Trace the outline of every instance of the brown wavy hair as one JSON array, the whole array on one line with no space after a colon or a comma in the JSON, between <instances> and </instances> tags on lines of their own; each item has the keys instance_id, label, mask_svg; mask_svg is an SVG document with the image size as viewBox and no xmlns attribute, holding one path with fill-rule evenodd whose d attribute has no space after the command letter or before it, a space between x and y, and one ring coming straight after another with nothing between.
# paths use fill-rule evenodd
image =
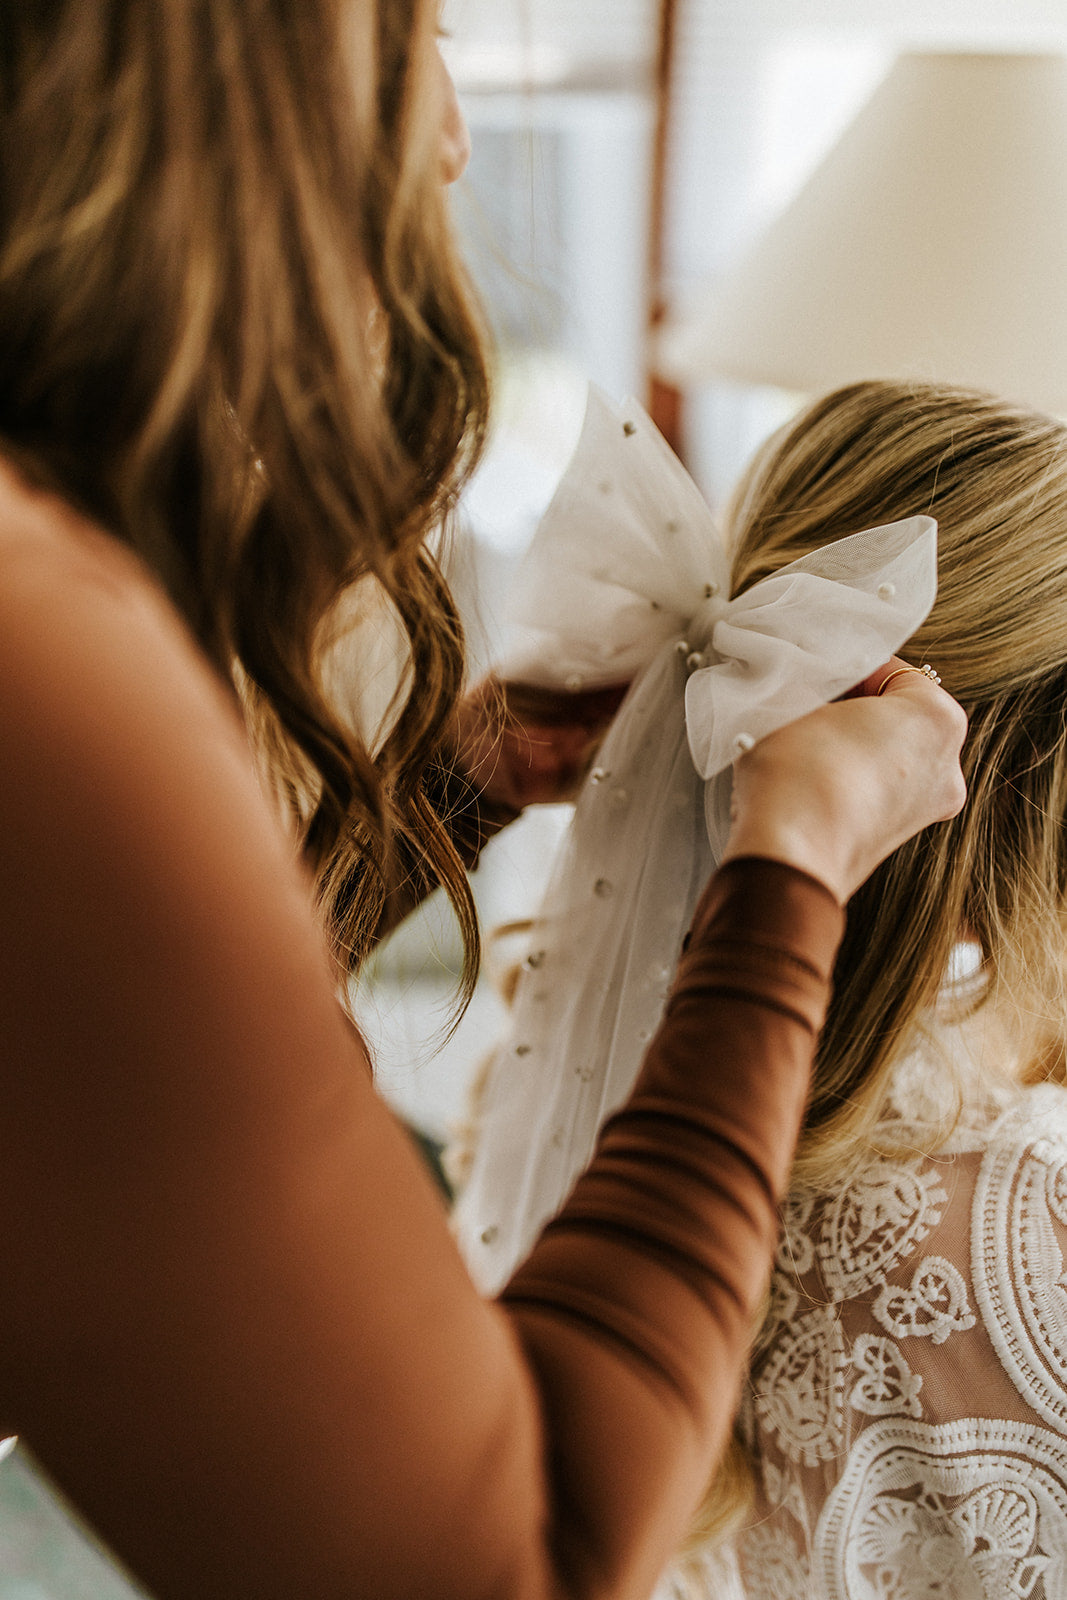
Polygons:
<instances>
[{"instance_id":1,"label":"brown wavy hair","mask_svg":"<svg viewBox=\"0 0 1067 1600\"><path fill-rule=\"evenodd\" d=\"M764 446L746 472L726 516L735 592L825 543L880 523L927 512L939 521L939 588L933 611L901 652L907 660L932 661L969 716L969 730L961 759L969 797L961 814L914 837L881 865L850 902L793 1175L793 1187L832 1193L855 1161L887 1143L886 1106L890 1077L940 995L954 945L966 933L981 953L981 981L961 991L953 1007L959 1018L985 1004L1006 1020L1016 1059L1008 1067L1023 1082L1067 1080L1067 429L1059 421L983 393L927 384L868 382L841 389L818 401ZM691 1547L723 1536L744 1510L752 1487L747 1452L737 1438L705 1503ZM943 1127L928 1130L932 1150L952 1128L950 1104ZM915 1128L907 1129L908 1149L914 1154Z\"/></svg>"},{"instance_id":2,"label":"brown wavy hair","mask_svg":"<svg viewBox=\"0 0 1067 1600\"><path fill-rule=\"evenodd\" d=\"M0 437L15 462L126 540L157 573L219 671L240 683L302 813L303 841L343 963L358 964L405 872L446 885L464 930L471 978L478 937L465 874L423 785L463 681L463 630L425 535L446 516L483 440L489 394L481 328L453 243L439 174L432 0L21 0L0 3ZM332 708L321 677L322 634L339 596L359 579L378 588L400 619L411 657L389 736L378 752Z\"/></svg>"}]
</instances>

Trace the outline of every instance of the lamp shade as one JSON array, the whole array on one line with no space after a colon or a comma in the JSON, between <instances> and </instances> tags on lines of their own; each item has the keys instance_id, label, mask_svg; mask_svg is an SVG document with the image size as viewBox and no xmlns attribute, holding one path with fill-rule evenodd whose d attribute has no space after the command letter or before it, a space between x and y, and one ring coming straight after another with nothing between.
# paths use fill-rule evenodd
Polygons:
<instances>
[{"instance_id":1,"label":"lamp shade","mask_svg":"<svg viewBox=\"0 0 1067 1600\"><path fill-rule=\"evenodd\" d=\"M704 314L664 329L657 358L662 373L680 383L716 374L808 392L870 377L923 378L985 388L1067 414L1067 58L1058 55L914 54L903 55L803 189L719 284Z\"/></svg>"}]
</instances>

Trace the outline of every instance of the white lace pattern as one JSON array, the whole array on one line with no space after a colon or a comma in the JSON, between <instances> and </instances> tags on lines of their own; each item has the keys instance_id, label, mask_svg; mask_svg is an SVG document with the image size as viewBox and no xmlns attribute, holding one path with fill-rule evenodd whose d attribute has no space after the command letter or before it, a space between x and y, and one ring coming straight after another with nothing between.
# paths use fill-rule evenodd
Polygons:
<instances>
[{"instance_id":1,"label":"white lace pattern","mask_svg":"<svg viewBox=\"0 0 1067 1600\"><path fill-rule=\"evenodd\" d=\"M1015 1090L965 1118L935 1156L874 1157L831 1194L790 1196L771 1289L773 1336L753 1370L743 1420L756 1459L758 1495L751 1526L734 1541L734 1577L705 1587L703 1600L1067 1600L1067 1090L1045 1086Z\"/></svg>"}]
</instances>

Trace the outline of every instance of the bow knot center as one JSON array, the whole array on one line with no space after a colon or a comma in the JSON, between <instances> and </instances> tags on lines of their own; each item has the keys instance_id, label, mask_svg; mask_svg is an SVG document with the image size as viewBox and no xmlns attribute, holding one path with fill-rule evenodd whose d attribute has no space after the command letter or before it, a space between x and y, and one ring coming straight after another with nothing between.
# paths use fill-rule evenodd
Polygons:
<instances>
[{"instance_id":1,"label":"bow knot center","mask_svg":"<svg viewBox=\"0 0 1067 1600\"><path fill-rule=\"evenodd\" d=\"M686 636L692 650L705 654L711 647L714 630L717 624L726 614L731 603L720 590L702 599L686 628Z\"/></svg>"}]
</instances>

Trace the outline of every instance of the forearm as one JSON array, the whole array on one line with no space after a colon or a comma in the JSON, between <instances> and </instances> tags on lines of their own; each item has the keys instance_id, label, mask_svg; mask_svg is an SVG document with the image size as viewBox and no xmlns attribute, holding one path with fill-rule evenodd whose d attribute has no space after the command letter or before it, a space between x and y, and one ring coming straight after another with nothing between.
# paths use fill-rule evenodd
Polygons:
<instances>
[{"instance_id":1,"label":"forearm","mask_svg":"<svg viewBox=\"0 0 1067 1600\"><path fill-rule=\"evenodd\" d=\"M652 1045L631 1101L605 1127L593 1165L504 1295L542 1385L556 1471L557 1542L574 1595L641 1595L651 1587L705 1485L733 1415L752 1321L764 1288L777 1228L776 1201L787 1179L844 917L823 886L774 862L740 861L723 871L702 900L663 1026Z\"/></svg>"}]
</instances>

